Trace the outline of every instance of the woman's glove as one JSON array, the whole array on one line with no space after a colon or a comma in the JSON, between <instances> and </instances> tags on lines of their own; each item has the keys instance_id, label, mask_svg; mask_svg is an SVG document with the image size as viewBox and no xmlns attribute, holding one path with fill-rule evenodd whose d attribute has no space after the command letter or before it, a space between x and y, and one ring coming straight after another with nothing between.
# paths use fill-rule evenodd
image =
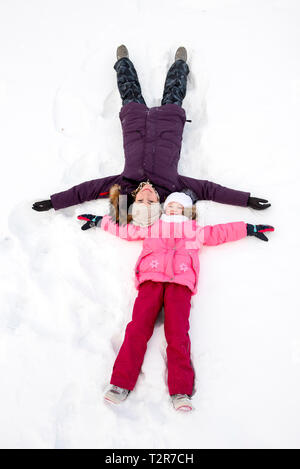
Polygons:
<instances>
[{"instance_id":1,"label":"woman's glove","mask_svg":"<svg viewBox=\"0 0 300 469\"><path fill-rule=\"evenodd\" d=\"M84 215L80 215L77 217L79 220L83 220L87 222L81 228L82 230L86 230L99 225L101 222L103 218L102 216L97 216L90 214L82 214Z\"/></svg>"},{"instance_id":2,"label":"woman's glove","mask_svg":"<svg viewBox=\"0 0 300 469\"><path fill-rule=\"evenodd\" d=\"M255 225L247 224L247 236L254 236L262 240L267 242L269 241L267 237L263 234L266 232L272 232L275 230L274 227L267 225Z\"/></svg>"},{"instance_id":3,"label":"woman's glove","mask_svg":"<svg viewBox=\"0 0 300 469\"><path fill-rule=\"evenodd\" d=\"M271 204L267 202L269 201L267 200L253 197L249 197L248 204L248 206L256 210L264 210L271 206Z\"/></svg>"},{"instance_id":4,"label":"woman's glove","mask_svg":"<svg viewBox=\"0 0 300 469\"><path fill-rule=\"evenodd\" d=\"M46 201L37 202L33 204L32 209L38 211L42 212L43 211L47 211L53 208L53 206L51 200L44 200Z\"/></svg>"}]
</instances>

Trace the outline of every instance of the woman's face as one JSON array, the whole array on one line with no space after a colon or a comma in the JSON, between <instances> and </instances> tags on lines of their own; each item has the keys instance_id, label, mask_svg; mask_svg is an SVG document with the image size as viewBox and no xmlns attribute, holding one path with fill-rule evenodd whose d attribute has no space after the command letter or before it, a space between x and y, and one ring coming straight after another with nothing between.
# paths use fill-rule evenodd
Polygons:
<instances>
[{"instance_id":1,"label":"woman's face","mask_svg":"<svg viewBox=\"0 0 300 469\"><path fill-rule=\"evenodd\" d=\"M147 184L137 193L136 197L135 202L139 204L141 203L146 205L150 205L158 202L158 197L155 191L151 185Z\"/></svg>"},{"instance_id":2,"label":"woman's face","mask_svg":"<svg viewBox=\"0 0 300 469\"><path fill-rule=\"evenodd\" d=\"M176 215L182 215L184 210L184 206L176 202L172 202L168 204L165 210L165 214L169 216Z\"/></svg>"}]
</instances>

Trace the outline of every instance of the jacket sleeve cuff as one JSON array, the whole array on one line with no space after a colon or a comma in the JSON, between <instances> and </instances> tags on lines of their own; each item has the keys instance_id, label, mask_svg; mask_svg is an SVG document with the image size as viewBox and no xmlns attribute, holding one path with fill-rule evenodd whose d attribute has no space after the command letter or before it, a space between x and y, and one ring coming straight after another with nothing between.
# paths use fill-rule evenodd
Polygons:
<instances>
[{"instance_id":1,"label":"jacket sleeve cuff","mask_svg":"<svg viewBox=\"0 0 300 469\"><path fill-rule=\"evenodd\" d=\"M244 207L247 207L248 205L249 199L251 194L249 192L245 192L237 191L236 197L236 201L237 205Z\"/></svg>"},{"instance_id":2,"label":"jacket sleeve cuff","mask_svg":"<svg viewBox=\"0 0 300 469\"><path fill-rule=\"evenodd\" d=\"M54 194L50 196L50 198L52 205L55 210L59 210L60 208L64 208L60 206L59 201L57 195L59 194Z\"/></svg>"}]
</instances>

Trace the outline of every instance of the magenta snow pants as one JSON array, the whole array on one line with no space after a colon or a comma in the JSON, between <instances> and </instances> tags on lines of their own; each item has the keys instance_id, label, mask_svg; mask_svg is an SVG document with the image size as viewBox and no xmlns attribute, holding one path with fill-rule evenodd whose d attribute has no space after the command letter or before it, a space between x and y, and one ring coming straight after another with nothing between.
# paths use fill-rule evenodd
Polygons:
<instances>
[{"instance_id":1,"label":"magenta snow pants","mask_svg":"<svg viewBox=\"0 0 300 469\"><path fill-rule=\"evenodd\" d=\"M164 283L147 281L139 286L139 293L134 306L132 320L127 326L124 340L114 365L111 380L111 384L130 390L134 388L139 375L147 347L147 343L152 335L156 319L163 305L165 310L164 326L167 345L168 385L170 395L177 394L186 394L191 395L194 387L194 372L191 362L190 354L189 319L192 293L188 287L173 283Z\"/></svg>"}]
</instances>

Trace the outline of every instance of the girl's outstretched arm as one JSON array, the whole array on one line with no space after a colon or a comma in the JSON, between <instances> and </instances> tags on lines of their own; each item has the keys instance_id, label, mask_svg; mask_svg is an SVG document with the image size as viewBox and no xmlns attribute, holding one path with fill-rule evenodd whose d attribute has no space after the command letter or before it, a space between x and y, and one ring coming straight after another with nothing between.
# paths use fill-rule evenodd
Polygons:
<instances>
[{"instance_id":1,"label":"girl's outstretched arm","mask_svg":"<svg viewBox=\"0 0 300 469\"><path fill-rule=\"evenodd\" d=\"M95 226L97 226L106 231L114 235L126 240L131 241L144 240L145 238L150 236L150 227L141 227L133 225L134 224L120 225L115 223L110 216L106 216L102 217L89 214L78 215L77 219L86 221L86 222L81 229L86 230Z\"/></svg>"},{"instance_id":2,"label":"girl's outstretched arm","mask_svg":"<svg viewBox=\"0 0 300 469\"><path fill-rule=\"evenodd\" d=\"M207 245L213 246L233 241L239 240L247 236L255 236L260 239L264 241L268 241L268 239L264 233L274 231L274 227L267 225L253 225L247 224L243 222L237 222L233 223L230 223L211 226L205 226L199 234L202 238L202 244Z\"/></svg>"},{"instance_id":3,"label":"girl's outstretched arm","mask_svg":"<svg viewBox=\"0 0 300 469\"><path fill-rule=\"evenodd\" d=\"M247 227L246 223L242 222L237 222L233 223L220 224L211 226L212 225L205 226L200 234L203 238L202 243L205 245L214 246L225 243L239 240L247 236Z\"/></svg>"}]
</instances>

